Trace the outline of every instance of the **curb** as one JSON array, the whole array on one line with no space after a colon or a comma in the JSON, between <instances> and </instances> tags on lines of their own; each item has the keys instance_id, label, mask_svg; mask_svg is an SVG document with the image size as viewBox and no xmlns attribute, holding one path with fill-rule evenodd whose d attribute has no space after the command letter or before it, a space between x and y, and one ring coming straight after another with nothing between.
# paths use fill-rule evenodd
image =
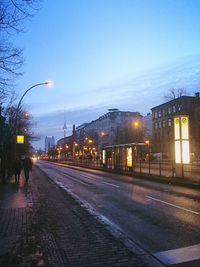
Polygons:
<instances>
[{"instance_id":1,"label":"curb","mask_svg":"<svg viewBox=\"0 0 200 267\"><path fill-rule=\"evenodd\" d=\"M56 162L52 162L52 163L72 168L80 167L84 169L88 169L99 170L103 172L115 173L132 177L140 178L160 183L177 185L180 186L193 189L200 190L200 184L198 183L191 182L187 180L180 180L184 178L175 178L169 177L169 179L168 179L165 177L161 176L149 175L136 172L132 173L127 172L123 171L112 170L110 169L105 169L96 167L90 167L81 165L77 165L69 163Z\"/></svg>"}]
</instances>

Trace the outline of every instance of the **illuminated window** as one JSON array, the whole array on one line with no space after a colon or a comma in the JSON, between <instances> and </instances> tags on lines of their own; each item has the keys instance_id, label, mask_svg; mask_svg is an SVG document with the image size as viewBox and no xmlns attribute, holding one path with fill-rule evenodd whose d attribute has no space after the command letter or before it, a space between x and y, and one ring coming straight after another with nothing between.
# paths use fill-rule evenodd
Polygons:
<instances>
[{"instance_id":1,"label":"illuminated window","mask_svg":"<svg viewBox=\"0 0 200 267\"><path fill-rule=\"evenodd\" d=\"M174 104L172 108L174 113L176 112L176 106Z\"/></svg>"},{"instance_id":2,"label":"illuminated window","mask_svg":"<svg viewBox=\"0 0 200 267\"><path fill-rule=\"evenodd\" d=\"M170 127L172 124L171 119L168 119L168 126Z\"/></svg>"}]
</instances>

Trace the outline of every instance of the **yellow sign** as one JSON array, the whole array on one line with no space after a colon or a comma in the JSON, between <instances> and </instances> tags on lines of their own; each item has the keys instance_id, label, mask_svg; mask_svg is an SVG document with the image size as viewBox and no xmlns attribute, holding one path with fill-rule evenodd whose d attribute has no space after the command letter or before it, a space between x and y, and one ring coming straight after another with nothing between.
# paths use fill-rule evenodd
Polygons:
<instances>
[{"instance_id":1,"label":"yellow sign","mask_svg":"<svg viewBox=\"0 0 200 267\"><path fill-rule=\"evenodd\" d=\"M17 135L17 144L24 144L24 136L22 135Z\"/></svg>"}]
</instances>

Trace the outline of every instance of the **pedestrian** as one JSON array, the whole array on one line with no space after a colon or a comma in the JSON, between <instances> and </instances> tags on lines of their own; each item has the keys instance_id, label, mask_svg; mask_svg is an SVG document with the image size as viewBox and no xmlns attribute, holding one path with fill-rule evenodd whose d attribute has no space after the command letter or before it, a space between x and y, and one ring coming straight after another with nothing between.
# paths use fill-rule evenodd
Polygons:
<instances>
[{"instance_id":1,"label":"pedestrian","mask_svg":"<svg viewBox=\"0 0 200 267\"><path fill-rule=\"evenodd\" d=\"M3 184L7 183L6 182L7 172L7 165L6 154L4 153L2 153L0 161L1 162L0 167L0 176Z\"/></svg>"},{"instance_id":2,"label":"pedestrian","mask_svg":"<svg viewBox=\"0 0 200 267\"><path fill-rule=\"evenodd\" d=\"M29 157L25 157L24 161L23 162L24 173L26 182L28 182L29 178L29 173L31 169L32 171L32 162L30 158Z\"/></svg>"},{"instance_id":3,"label":"pedestrian","mask_svg":"<svg viewBox=\"0 0 200 267\"><path fill-rule=\"evenodd\" d=\"M13 167L12 169L15 176L15 183L19 183L20 177L20 175L22 167L21 161L17 158L16 158L13 163Z\"/></svg>"}]
</instances>

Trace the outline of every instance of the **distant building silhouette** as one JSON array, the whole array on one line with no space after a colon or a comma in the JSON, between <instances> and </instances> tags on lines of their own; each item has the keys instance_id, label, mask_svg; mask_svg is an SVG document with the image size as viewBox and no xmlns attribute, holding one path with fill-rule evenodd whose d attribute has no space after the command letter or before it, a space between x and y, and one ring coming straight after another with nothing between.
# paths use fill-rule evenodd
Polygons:
<instances>
[{"instance_id":1,"label":"distant building silhouette","mask_svg":"<svg viewBox=\"0 0 200 267\"><path fill-rule=\"evenodd\" d=\"M46 136L45 139L45 151L46 153L50 150L49 149L55 146L55 140L54 136Z\"/></svg>"}]
</instances>

